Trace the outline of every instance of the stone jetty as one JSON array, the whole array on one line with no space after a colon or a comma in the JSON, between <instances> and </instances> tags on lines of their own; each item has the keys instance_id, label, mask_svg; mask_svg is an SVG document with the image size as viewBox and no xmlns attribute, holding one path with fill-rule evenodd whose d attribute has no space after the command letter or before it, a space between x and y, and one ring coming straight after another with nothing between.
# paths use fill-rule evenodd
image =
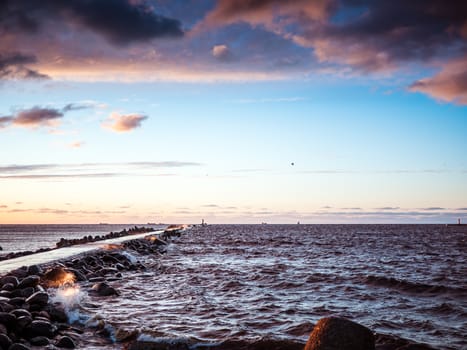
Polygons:
<instances>
[{"instance_id":1,"label":"stone jetty","mask_svg":"<svg viewBox=\"0 0 467 350\"><path fill-rule=\"evenodd\" d=\"M98 250L61 260L38 265L24 266L9 272L0 278L0 350L25 350L38 347L61 348L74 348L80 343L80 337L84 330L84 325L76 324L71 325L63 305L53 302L50 293L58 288L71 287L77 282L89 282L93 285L88 292L104 297L119 295L118 291L106 281L106 277L118 278L122 276L122 271L129 271L142 270L146 268L143 264L130 258L126 251L133 251L142 254L160 254L165 253L166 241L175 235L180 235L179 230L170 229L161 233L143 238L127 240L119 244L112 244L103 249ZM149 229L134 228L120 233L112 233L102 237L84 238L86 241L120 237L130 234L153 231ZM82 244L82 240L68 240L62 239L57 246ZM110 336L100 322L96 326L96 333L105 336Z\"/></svg>"}]
</instances>

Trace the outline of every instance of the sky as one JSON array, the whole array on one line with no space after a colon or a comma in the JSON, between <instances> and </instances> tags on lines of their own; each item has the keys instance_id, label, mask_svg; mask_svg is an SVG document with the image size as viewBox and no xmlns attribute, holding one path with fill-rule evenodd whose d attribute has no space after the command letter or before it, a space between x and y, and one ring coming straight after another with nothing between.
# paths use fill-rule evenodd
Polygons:
<instances>
[{"instance_id":1,"label":"sky","mask_svg":"<svg viewBox=\"0 0 467 350\"><path fill-rule=\"evenodd\" d=\"M0 0L0 224L58 223L199 223L203 219L210 223L455 223L459 217L467 223L467 2L454 0L375 1L371 0L147 0Z\"/></svg>"}]
</instances>

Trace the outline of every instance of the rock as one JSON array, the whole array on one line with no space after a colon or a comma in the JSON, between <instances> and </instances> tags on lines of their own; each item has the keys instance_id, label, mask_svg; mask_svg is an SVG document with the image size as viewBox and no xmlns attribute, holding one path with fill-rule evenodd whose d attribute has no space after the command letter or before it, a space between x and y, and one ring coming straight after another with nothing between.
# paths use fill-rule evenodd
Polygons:
<instances>
[{"instance_id":1,"label":"rock","mask_svg":"<svg viewBox=\"0 0 467 350\"><path fill-rule=\"evenodd\" d=\"M29 350L31 349L27 346L21 343L14 343L7 349L10 350Z\"/></svg>"},{"instance_id":2,"label":"rock","mask_svg":"<svg viewBox=\"0 0 467 350\"><path fill-rule=\"evenodd\" d=\"M17 288L20 289L31 287L34 287L38 285L41 279L39 276L35 275L31 275L24 278L19 283Z\"/></svg>"},{"instance_id":3,"label":"rock","mask_svg":"<svg viewBox=\"0 0 467 350\"><path fill-rule=\"evenodd\" d=\"M36 275L32 275L22 279L20 283L19 283L17 287L18 289L22 289L30 287L35 287L39 284L40 280L40 277Z\"/></svg>"},{"instance_id":4,"label":"rock","mask_svg":"<svg viewBox=\"0 0 467 350\"><path fill-rule=\"evenodd\" d=\"M16 321L16 316L13 315L9 313L4 312L0 312L0 323L4 325L8 328L9 328L13 327Z\"/></svg>"},{"instance_id":5,"label":"rock","mask_svg":"<svg viewBox=\"0 0 467 350\"><path fill-rule=\"evenodd\" d=\"M32 317L30 312L28 310L24 309L15 309L9 313L13 314L17 317L24 316L28 316Z\"/></svg>"},{"instance_id":6,"label":"rock","mask_svg":"<svg viewBox=\"0 0 467 350\"><path fill-rule=\"evenodd\" d=\"M11 298L8 302L8 304L15 306L16 308L21 307L24 305L26 299L23 297L13 297L15 298Z\"/></svg>"},{"instance_id":7,"label":"rock","mask_svg":"<svg viewBox=\"0 0 467 350\"><path fill-rule=\"evenodd\" d=\"M39 336L37 337L31 338L29 342L33 345L36 346L46 346L50 344L50 342L48 338L43 336Z\"/></svg>"},{"instance_id":8,"label":"rock","mask_svg":"<svg viewBox=\"0 0 467 350\"><path fill-rule=\"evenodd\" d=\"M58 341L56 344L57 347L62 348L74 349L76 346L72 338L68 336L62 336Z\"/></svg>"},{"instance_id":9,"label":"rock","mask_svg":"<svg viewBox=\"0 0 467 350\"><path fill-rule=\"evenodd\" d=\"M97 283L92 286L92 290L96 292L100 296L104 296L119 295L118 291L114 288L108 285L108 284L104 282L100 282L98 283Z\"/></svg>"},{"instance_id":10,"label":"rock","mask_svg":"<svg viewBox=\"0 0 467 350\"><path fill-rule=\"evenodd\" d=\"M38 275L42 273L42 268L38 265L32 265L28 267L28 274L33 275Z\"/></svg>"},{"instance_id":11,"label":"rock","mask_svg":"<svg viewBox=\"0 0 467 350\"><path fill-rule=\"evenodd\" d=\"M68 322L68 317L65 311L63 306L59 305L50 305L47 310L49 314L52 321L59 322L64 322L64 323Z\"/></svg>"},{"instance_id":12,"label":"rock","mask_svg":"<svg viewBox=\"0 0 467 350\"><path fill-rule=\"evenodd\" d=\"M29 287L19 290L21 291L21 295L18 295L23 297L25 298L27 298L29 297L36 292L35 288L33 287Z\"/></svg>"},{"instance_id":13,"label":"rock","mask_svg":"<svg viewBox=\"0 0 467 350\"><path fill-rule=\"evenodd\" d=\"M6 290L2 290L1 292L0 290L0 298L8 298L8 299L12 297L11 294L11 292Z\"/></svg>"},{"instance_id":14,"label":"rock","mask_svg":"<svg viewBox=\"0 0 467 350\"><path fill-rule=\"evenodd\" d=\"M20 333L22 333L23 330L32 323L32 319L33 320L31 316L21 316L17 318L15 328L15 332Z\"/></svg>"},{"instance_id":15,"label":"rock","mask_svg":"<svg viewBox=\"0 0 467 350\"><path fill-rule=\"evenodd\" d=\"M85 281L87 280L85 275L78 270L74 268L68 268L69 272L74 274L76 281Z\"/></svg>"},{"instance_id":16,"label":"rock","mask_svg":"<svg viewBox=\"0 0 467 350\"><path fill-rule=\"evenodd\" d=\"M12 283L5 283L2 287L2 291L11 291L15 289L15 285Z\"/></svg>"},{"instance_id":17,"label":"rock","mask_svg":"<svg viewBox=\"0 0 467 350\"><path fill-rule=\"evenodd\" d=\"M23 266L10 272L10 275L17 277L18 279L22 279L28 276L27 266ZM23 254L25 253L27 252L23 252Z\"/></svg>"},{"instance_id":18,"label":"rock","mask_svg":"<svg viewBox=\"0 0 467 350\"><path fill-rule=\"evenodd\" d=\"M336 317L328 317L320 319L311 333L307 343L306 342L305 350L375 350L375 339L372 331L369 329L359 324L344 318Z\"/></svg>"},{"instance_id":19,"label":"rock","mask_svg":"<svg viewBox=\"0 0 467 350\"><path fill-rule=\"evenodd\" d=\"M49 322L42 320L35 320L24 330L25 336L26 334L28 338L31 338L39 336L44 336L49 338L53 338L56 328Z\"/></svg>"},{"instance_id":20,"label":"rock","mask_svg":"<svg viewBox=\"0 0 467 350\"><path fill-rule=\"evenodd\" d=\"M5 325L1 324L0 325L0 334L8 334L8 331Z\"/></svg>"},{"instance_id":21,"label":"rock","mask_svg":"<svg viewBox=\"0 0 467 350\"><path fill-rule=\"evenodd\" d=\"M69 283L74 282L75 278L74 274L68 271L64 268L60 266L52 268L46 271L43 277L43 280L45 284L49 287L58 287L64 284L65 283Z\"/></svg>"},{"instance_id":22,"label":"rock","mask_svg":"<svg viewBox=\"0 0 467 350\"><path fill-rule=\"evenodd\" d=\"M115 340L118 342L128 341L134 339L138 336L139 333L138 330L134 329L135 330L128 330L121 328L119 328L115 333Z\"/></svg>"},{"instance_id":23,"label":"rock","mask_svg":"<svg viewBox=\"0 0 467 350\"><path fill-rule=\"evenodd\" d=\"M40 291L38 292L36 292L30 296L26 299L26 303L30 304L34 304L38 305L43 306L47 305L48 303L49 298L48 293Z\"/></svg>"},{"instance_id":24,"label":"rock","mask_svg":"<svg viewBox=\"0 0 467 350\"><path fill-rule=\"evenodd\" d=\"M5 276L0 279L0 284L3 286L8 283L13 284L14 287L18 286L19 282L17 277L13 276Z\"/></svg>"},{"instance_id":25,"label":"rock","mask_svg":"<svg viewBox=\"0 0 467 350\"><path fill-rule=\"evenodd\" d=\"M12 342L10 338L5 334L0 334L0 348L3 349L7 349L11 346Z\"/></svg>"}]
</instances>

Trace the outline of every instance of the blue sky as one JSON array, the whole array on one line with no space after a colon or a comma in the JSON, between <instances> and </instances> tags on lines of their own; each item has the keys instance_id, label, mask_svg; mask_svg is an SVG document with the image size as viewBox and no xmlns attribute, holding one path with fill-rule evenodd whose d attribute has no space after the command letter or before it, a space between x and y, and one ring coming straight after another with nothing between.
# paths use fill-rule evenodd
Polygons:
<instances>
[{"instance_id":1,"label":"blue sky","mask_svg":"<svg viewBox=\"0 0 467 350\"><path fill-rule=\"evenodd\" d=\"M395 22L389 32L407 36L397 48L386 30L380 37L389 42L386 50L365 34L382 10L370 4L362 15L345 2L307 2L306 23L297 20L299 0L282 7L271 0L260 8L241 7L232 10L226 1L205 1L191 16L181 10L194 5L189 1L115 2L115 20L121 11L133 11L143 6L153 6L141 16L165 16L165 28L147 26L125 34L113 27L105 28L84 19L83 13L74 13L73 0L67 16L79 16L78 26L51 2L51 16L26 1L25 8L7 1L7 7L26 13L41 26L61 29L72 41L27 30L0 17L5 40L0 49L0 223L109 222L191 222L274 223L419 223L445 223L467 218L467 158L465 88L460 82L464 79L463 22L459 22L459 38L447 44L433 34L432 46L444 49L423 61L403 41L419 37ZM428 36L432 25L416 16L421 7L407 8L395 1L395 10L424 23L423 32ZM331 26L353 20L346 35ZM456 17L447 22L441 15L438 26L457 26ZM347 54L335 53L338 43Z\"/></svg>"}]
</instances>

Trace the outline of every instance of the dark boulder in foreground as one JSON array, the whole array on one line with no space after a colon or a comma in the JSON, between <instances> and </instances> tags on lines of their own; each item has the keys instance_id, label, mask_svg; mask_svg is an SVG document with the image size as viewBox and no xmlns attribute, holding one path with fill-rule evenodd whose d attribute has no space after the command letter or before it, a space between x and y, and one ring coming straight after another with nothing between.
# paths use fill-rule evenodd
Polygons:
<instances>
[{"instance_id":1,"label":"dark boulder in foreground","mask_svg":"<svg viewBox=\"0 0 467 350\"><path fill-rule=\"evenodd\" d=\"M359 324L344 318L336 317L327 317L319 320L312 332L305 347L305 350L375 350L375 339L372 331L369 329Z\"/></svg>"}]
</instances>

